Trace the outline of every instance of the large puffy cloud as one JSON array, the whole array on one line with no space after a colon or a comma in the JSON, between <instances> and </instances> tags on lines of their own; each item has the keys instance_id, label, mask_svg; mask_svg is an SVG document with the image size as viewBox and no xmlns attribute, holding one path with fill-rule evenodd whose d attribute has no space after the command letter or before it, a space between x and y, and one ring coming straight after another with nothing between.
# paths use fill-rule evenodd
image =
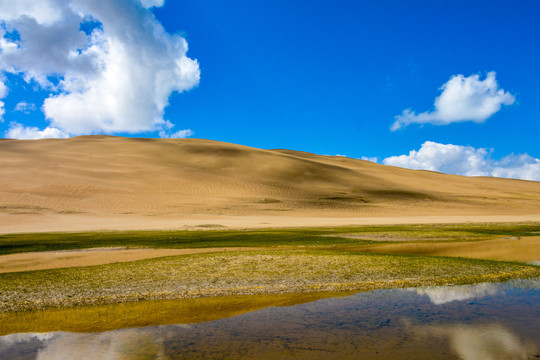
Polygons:
<instances>
[{"instance_id":1,"label":"large puffy cloud","mask_svg":"<svg viewBox=\"0 0 540 360\"><path fill-rule=\"evenodd\" d=\"M170 123L162 118L171 93L190 89L198 84L200 72L197 61L187 57L188 44L181 35L168 34L147 8L163 5L163 0L43 0L38 2L30 0L20 0L14 6L6 0L0 0L0 19L5 23L1 29L0 54L0 70L23 76L25 80L53 92L45 101L42 108L53 129L60 133L74 135L96 133L108 133L170 130Z\"/></svg>"},{"instance_id":2,"label":"large puffy cloud","mask_svg":"<svg viewBox=\"0 0 540 360\"><path fill-rule=\"evenodd\" d=\"M414 150L410 151L408 155L404 155L388 157L383 160L384 164L414 169L419 169L437 171L445 173L473 176L490 176L522 179L540 181L540 159L534 158L526 154L509 155L499 160L495 160L491 158L491 152L483 148L476 148L469 146L464 146L449 144L442 144L430 141L426 141L418 151Z\"/></svg>"},{"instance_id":3,"label":"large puffy cloud","mask_svg":"<svg viewBox=\"0 0 540 360\"><path fill-rule=\"evenodd\" d=\"M511 94L499 88L496 78L495 72L489 72L484 80L480 80L479 75L473 75L466 77L460 74L452 76L449 81L441 87L442 92L440 96L436 98L434 105L435 110L431 112L425 112L417 114L410 109L404 110L402 114L395 117L395 121L390 129L394 131L413 123L423 124L428 123L439 125L445 125L456 122L471 121L479 123L483 122L501 109L502 105L510 105L514 103L515 97Z\"/></svg>"}]
</instances>

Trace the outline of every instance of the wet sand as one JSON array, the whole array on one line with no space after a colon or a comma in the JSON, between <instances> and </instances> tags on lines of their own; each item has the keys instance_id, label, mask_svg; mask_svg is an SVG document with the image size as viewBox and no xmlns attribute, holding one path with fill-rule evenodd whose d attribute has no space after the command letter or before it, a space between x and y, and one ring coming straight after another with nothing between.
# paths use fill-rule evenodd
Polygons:
<instances>
[{"instance_id":1,"label":"wet sand","mask_svg":"<svg viewBox=\"0 0 540 360\"><path fill-rule=\"evenodd\" d=\"M540 264L540 236L533 236L518 238L505 238L468 242L427 243L383 244L369 247L362 247L362 251L382 253L398 253L460 257L484 259L494 260L526 262Z\"/></svg>"},{"instance_id":2,"label":"wet sand","mask_svg":"<svg viewBox=\"0 0 540 360\"><path fill-rule=\"evenodd\" d=\"M263 250L271 248L233 247L227 248L171 249L138 248L134 249L122 248L98 248L62 251L21 253L0 256L0 273L17 272L74 267L100 265L118 262L125 262L169 256L208 253L214 252ZM518 238L504 238L489 240L457 242L412 242L400 244L386 244L355 247L347 247L347 249L365 252L382 253L395 253L463 257L483 259L540 263L540 236ZM369 236L365 237L361 235L347 235L343 236L369 240ZM397 241L413 241L416 239L398 239ZM396 241L392 238L381 238L381 240Z\"/></svg>"},{"instance_id":3,"label":"wet sand","mask_svg":"<svg viewBox=\"0 0 540 360\"><path fill-rule=\"evenodd\" d=\"M184 255L228 251L232 251L253 250L253 248L215 248L193 249L164 249L142 248L137 249L115 248L94 248L89 249L47 252L39 252L12 254L0 256L0 273L29 271L62 268L87 266L100 265L119 262L126 262L154 258L178 255Z\"/></svg>"}]
</instances>

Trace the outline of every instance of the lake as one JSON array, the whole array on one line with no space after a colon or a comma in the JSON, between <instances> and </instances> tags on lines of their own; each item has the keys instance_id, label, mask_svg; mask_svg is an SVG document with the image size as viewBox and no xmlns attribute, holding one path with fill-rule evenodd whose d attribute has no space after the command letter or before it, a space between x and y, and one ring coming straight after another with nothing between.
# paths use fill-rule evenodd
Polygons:
<instances>
[{"instance_id":1,"label":"lake","mask_svg":"<svg viewBox=\"0 0 540 360\"><path fill-rule=\"evenodd\" d=\"M463 359L467 360L502 359L529 359L540 358L540 278L496 283L485 283L472 285L380 290L324 299L291 306L267 307L234 316L203 322L121 328L114 330L85 332L59 331L11 333L0 337L0 359L230 359ZM174 308L169 301L167 305L173 319ZM210 313L215 310L210 305L204 310Z\"/></svg>"}]
</instances>

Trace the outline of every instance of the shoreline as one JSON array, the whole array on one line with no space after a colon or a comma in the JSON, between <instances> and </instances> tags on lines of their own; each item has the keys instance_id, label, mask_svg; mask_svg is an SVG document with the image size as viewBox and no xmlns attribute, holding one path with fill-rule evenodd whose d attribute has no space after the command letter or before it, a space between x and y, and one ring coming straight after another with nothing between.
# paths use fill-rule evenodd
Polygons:
<instances>
[{"instance_id":1,"label":"shoreline","mask_svg":"<svg viewBox=\"0 0 540 360\"><path fill-rule=\"evenodd\" d=\"M247 287L234 291L225 289L199 290L183 295L179 294L175 295L152 294L125 296L112 296L108 299L102 298L89 298L82 302L63 302L57 298L54 305L45 305L38 302L18 304L15 306L6 304L0 310L0 321L2 316L47 311L76 310L82 308L103 307L119 305L142 304L147 302L203 300L216 300L233 297L284 296L315 296L331 293L333 297L345 296L354 293L381 290L430 287L447 287L485 283L499 283L513 280L540 279L540 268L526 265L515 271L498 274L487 274L478 276L456 277L451 277L427 281L414 279L358 283L340 283L316 284L301 288L287 289L282 287L274 288L265 288L258 285Z\"/></svg>"}]
</instances>

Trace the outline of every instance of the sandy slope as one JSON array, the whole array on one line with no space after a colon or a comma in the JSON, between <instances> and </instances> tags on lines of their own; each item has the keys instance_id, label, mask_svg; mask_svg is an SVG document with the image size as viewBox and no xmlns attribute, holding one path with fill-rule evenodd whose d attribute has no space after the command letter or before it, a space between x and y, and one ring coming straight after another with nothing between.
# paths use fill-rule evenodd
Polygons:
<instances>
[{"instance_id":1,"label":"sandy slope","mask_svg":"<svg viewBox=\"0 0 540 360\"><path fill-rule=\"evenodd\" d=\"M0 140L0 232L99 229L211 227L217 225L232 227L311 225L341 225L370 222L435 222L429 219L475 221L491 221L495 216L504 221L540 220L540 182L490 178L473 178L397 168L349 158L325 156L286 150L264 150L231 144L199 139L137 139L102 136L84 136L67 139L49 139L33 141Z\"/></svg>"}]
</instances>

